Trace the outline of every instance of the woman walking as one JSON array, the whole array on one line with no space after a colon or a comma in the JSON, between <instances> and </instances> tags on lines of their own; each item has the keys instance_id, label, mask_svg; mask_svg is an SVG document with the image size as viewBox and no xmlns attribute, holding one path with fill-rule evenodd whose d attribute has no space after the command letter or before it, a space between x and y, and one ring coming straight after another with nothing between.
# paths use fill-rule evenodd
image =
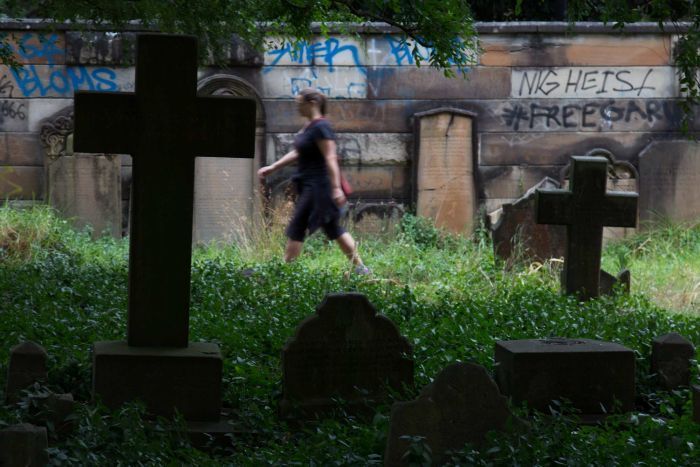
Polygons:
<instances>
[{"instance_id":1,"label":"woman walking","mask_svg":"<svg viewBox=\"0 0 700 467\"><path fill-rule=\"evenodd\" d=\"M341 186L341 178L336 150L335 135L329 122L324 118L326 107L326 97L312 87L301 91L296 97L299 113L308 120L294 139L294 149L273 164L260 168L257 175L263 180L268 175L294 162L298 162L298 170L294 179L297 186L298 196L293 214L286 231L288 239L285 251L285 261L290 262L297 258L302 250L304 240L306 236L321 228L329 240L335 240L343 252L352 262L357 274L369 274L369 269L364 266L356 250L356 245L353 237L339 225L340 215L340 208L346 204L347 200Z\"/></svg>"}]
</instances>

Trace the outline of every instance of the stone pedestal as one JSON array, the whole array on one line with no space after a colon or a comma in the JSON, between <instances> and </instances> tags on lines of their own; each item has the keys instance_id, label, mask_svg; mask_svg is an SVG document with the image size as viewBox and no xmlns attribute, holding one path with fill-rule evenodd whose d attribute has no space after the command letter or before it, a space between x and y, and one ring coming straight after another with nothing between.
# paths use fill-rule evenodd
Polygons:
<instances>
[{"instance_id":1,"label":"stone pedestal","mask_svg":"<svg viewBox=\"0 0 700 467\"><path fill-rule=\"evenodd\" d=\"M584 416L609 413L618 407L625 412L634 408L635 388L635 360L633 351L619 344L585 339L553 339L502 341L497 342L495 350L496 379L502 393L511 397L516 405L526 401L528 406L547 413L552 400L568 399Z\"/></svg>"},{"instance_id":2,"label":"stone pedestal","mask_svg":"<svg viewBox=\"0 0 700 467\"><path fill-rule=\"evenodd\" d=\"M218 421L221 411L222 389L221 385L222 373L222 359L218 345L210 343L191 343L187 348L131 347L122 341L104 341L94 343L93 353L93 397L97 397L110 408L115 408L130 400L143 400L151 414L172 417L176 409L189 421Z\"/></svg>"},{"instance_id":3,"label":"stone pedestal","mask_svg":"<svg viewBox=\"0 0 700 467\"><path fill-rule=\"evenodd\" d=\"M48 436L46 427L39 427L26 423L21 424L8 427L0 431L0 464L4 467L41 467L48 464L48 456L47 452L48 442Z\"/></svg>"}]
</instances>

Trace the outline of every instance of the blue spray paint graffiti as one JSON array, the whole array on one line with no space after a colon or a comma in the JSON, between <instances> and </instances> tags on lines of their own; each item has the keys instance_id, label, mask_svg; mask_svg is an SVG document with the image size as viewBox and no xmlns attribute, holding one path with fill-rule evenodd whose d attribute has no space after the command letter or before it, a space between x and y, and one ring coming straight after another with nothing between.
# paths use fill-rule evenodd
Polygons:
<instances>
[{"instance_id":1,"label":"blue spray paint graffiti","mask_svg":"<svg viewBox=\"0 0 700 467\"><path fill-rule=\"evenodd\" d=\"M288 57L291 62L295 64L308 65L313 65L317 66L322 64L326 66L329 72L333 72L336 61L339 55L345 54L349 54L352 60L353 66L358 68L364 74L366 74L366 69L361 60L359 51L356 45L352 43L342 44L340 40L336 38L328 38L328 39L311 43L303 41L296 47L287 42L280 49L269 50L266 54L272 58L272 62L262 71L266 73L270 71L271 67L277 65L283 58Z\"/></svg>"},{"instance_id":2,"label":"blue spray paint graffiti","mask_svg":"<svg viewBox=\"0 0 700 467\"><path fill-rule=\"evenodd\" d=\"M59 62L57 59L65 55L65 49L58 46L59 38L58 34L51 34L47 36L26 32L17 41L17 47L11 47L21 60L26 61L45 59L47 64L53 64Z\"/></svg>"},{"instance_id":3,"label":"blue spray paint graffiti","mask_svg":"<svg viewBox=\"0 0 700 467\"><path fill-rule=\"evenodd\" d=\"M19 89L24 97L43 97L49 95L55 95L68 97L78 90L105 91L116 91L120 88L115 82L116 74L114 70L102 67L89 70L84 67L62 67L49 65L47 73L40 73L38 68L34 65L26 65L18 70L10 70Z\"/></svg>"}]
</instances>

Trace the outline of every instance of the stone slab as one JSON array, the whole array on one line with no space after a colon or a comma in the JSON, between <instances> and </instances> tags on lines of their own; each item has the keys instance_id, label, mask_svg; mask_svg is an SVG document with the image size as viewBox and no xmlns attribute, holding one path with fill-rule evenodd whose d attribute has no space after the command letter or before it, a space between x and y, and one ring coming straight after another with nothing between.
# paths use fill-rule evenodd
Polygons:
<instances>
[{"instance_id":1,"label":"stone slab","mask_svg":"<svg viewBox=\"0 0 700 467\"><path fill-rule=\"evenodd\" d=\"M544 224L537 224L535 217L535 189L556 189L561 187L557 181L547 177L542 180L532 187L520 198L511 204L504 204L498 221L492 228L492 235L495 254L510 265L518 261L543 261L553 258L560 258L564 257L566 245L566 227Z\"/></svg>"},{"instance_id":2,"label":"stone slab","mask_svg":"<svg viewBox=\"0 0 700 467\"><path fill-rule=\"evenodd\" d=\"M46 382L48 377L47 363L48 355L43 347L31 341L27 341L12 347L10 354L6 384L5 396L8 402L13 402L19 399L21 391L26 388L37 382Z\"/></svg>"},{"instance_id":3,"label":"stone slab","mask_svg":"<svg viewBox=\"0 0 700 467\"><path fill-rule=\"evenodd\" d=\"M108 65L133 66L135 62L135 39L136 33L130 32L105 32L83 31L67 31L65 35L66 47L66 62L70 65Z\"/></svg>"},{"instance_id":4,"label":"stone slab","mask_svg":"<svg viewBox=\"0 0 700 467\"><path fill-rule=\"evenodd\" d=\"M410 357L412 348L407 339L401 336L395 324L383 315L378 314L366 297L358 293L328 294L315 314L305 319L297 328L294 335L285 345L282 351L283 385L283 396L280 406L280 414L284 417L313 417L328 411L337 406L337 397L344 401L346 409L362 411L364 407L385 399L390 388L400 392L404 385L411 385L413 381L413 362Z\"/></svg>"},{"instance_id":5,"label":"stone slab","mask_svg":"<svg viewBox=\"0 0 700 467\"><path fill-rule=\"evenodd\" d=\"M221 381L222 375L222 358L218 345L209 343L190 343L187 348L132 347L121 341L104 341L93 344L93 397L97 397L110 408L116 408L128 401L139 399L145 403L149 412L155 415L173 417L176 408L188 421L218 421L221 409L222 393Z\"/></svg>"},{"instance_id":6,"label":"stone slab","mask_svg":"<svg viewBox=\"0 0 700 467\"><path fill-rule=\"evenodd\" d=\"M618 404L622 412L634 409L635 389L635 356L633 351L619 344L585 339L568 339L552 338L506 341L497 341L495 345L496 380L502 393L512 398L515 404L527 403L528 407L546 412L553 400L567 399L584 415L610 413Z\"/></svg>"},{"instance_id":7,"label":"stone slab","mask_svg":"<svg viewBox=\"0 0 700 467\"><path fill-rule=\"evenodd\" d=\"M404 456L410 446L409 441L401 438L407 436L423 436L432 453L432 465L439 465L446 460L446 451L462 449L467 442L478 446L484 442L486 433L492 430L503 430L512 416L505 397L501 395L497 386L483 366L472 363L456 363L447 367L439 373L433 382L422 390L420 396L414 401L393 403L384 461L385 466L404 466L412 465Z\"/></svg>"},{"instance_id":8,"label":"stone slab","mask_svg":"<svg viewBox=\"0 0 700 467\"><path fill-rule=\"evenodd\" d=\"M40 145L40 141L39 136L35 133L0 133L0 165L5 166L42 166L44 158Z\"/></svg>"},{"instance_id":9,"label":"stone slab","mask_svg":"<svg viewBox=\"0 0 700 467\"><path fill-rule=\"evenodd\" d=\"M654 141L639 154L640 221L648 223L654 221L690 222L700 219L700 143L685 140Z\"/></svg>"},{"instance_id":10,"label":"stone slab","mask_svg":"<svg viewBox=\"0 0 700 467\"><path fill-rule=\"evenodd\" d=\"M98 237L107 232L114 237L120 238L122 221L121 202L121 170L118 157L111 155L75 154L46 160L47 176L47 195L49 203L53 206L65 217L73 220L75 226L80 229L89 224L92 228L94 237Z\"/></svg>"},{"instance_id":11,"label":"stone slab","mask_svg":"<svg viewBox=\"0 0 700 467\"><path fill-rule=\"evenodd\" d=\"M195 159L195 173L193 239L194 243L208 243L214 241L229 243L245 238L253 219L253 182L254 178L253 159L204 158Z\"/></svg>"},{"instance_id":12,"label":"stone slab","mask_svg":"<svg viewBox=\"0 0 700 467\"><path fill-rule=\"evenodd\" d=\"M495 67L485 68L479 67L471 69L464 75L457 72L457 77L447 79L441 71L426 66L424 67L373 67L368 69L367 76L367 98L372 99L433 99L437 96L444 100L473 98L478 99L503 99L511 96L510 75L510 69Z\"/></svg>"},{"instance_id":13,"label":"stone slab","mask_svg":"<svg viewBox=\"0 0 700 467\"><path fill-rule=\"evenodd\" d=\"M568 67L512 69L512 81L511 98L539 98L543 99L564 98L670 98L679 97L678 81L675 67L670 66L662 67Z\"/></svg>"},{"instance_id":14,"label":"stone slab","mask_svg":"<svg viewBox=\"0 0 700 467\"><path fill-rule=\"evenodd\" d=\"M678 333L672 332L655 338L652 343L651 366L651 372L656 374L656 381L663 389L670 390L689 386L691 379L691 360L695 360L696 354L694 345L688 340Z\"/></svg>"},{"instance_id":15,"label":"stone slab","mask_svg":"<svg viewBox=\"0 0 700 467\"><path fill-rule=\"evenodd\" d=\"M417 115L416 126L415 183L416 211L417 215L433 219L438 227L454 232L471 232L475 225L477 195L474 170L473 139L473 122L471 116L448 111L431 112Z\"/></svg>"},{"instance_id":16,"label":"stone slab","mask_svg":"<svg viewBox=\"0 0 700 467\"><path fill-rule=\"evenodd\" d=\"M0 166L0 197L3 199L7 198L12 199L31 200L44 199L44 168L33 166L29 167L23 166Z\"/></svg>"},{"instance_id":17,"label":"stone slab","mask_svg":"<svg viewBox=\"0 0 700 467\"><path fill-rule=\"evenodd\" d=\"M526 133L510 132L508 133L481 133L480 139L479 166L519 165L538 166L566 165L569 161L571 154L584 154L595 148L604 148L615 154L618 160L635 162L637 156L654 138L653 134L637 132L632 133L618 132L589 134L585 133Z\"/></svg>"},{"instance_id":18,"label":"stone slab","mask_svg":"<svg viewBox=\"0 0 700 467\"><path fill-rule=\"evenodd\" d=\"M693 412L693 419L696 423L700 423L700 385L692 385L691 390L692 394Z\"/></svg>"},{"instance_id":19,"label":"stone slab","mask_svg":"<svg viewBox=\"0 0 700 467\"><path fill-rule=\"evenodd\" d=\"M473 112L478 115L478 131L484 133L516 132L521 133L543 132L558 133L599 133L631 131L638 132L666 132L679 129L682 113L678 105L678 100L668 99L516 99L466 99L456 98L450 100L449 105L454 108ZM423 112L445 105L445 101L430 96L425 98L396 99L330 100L328 104L328 116L337 132L358 133L408 133L412 131L411 117L416 113ZM275 133L295 133L305 122L299 114L296 103L291 99L263 99L266 114L277 116L267 121L267 131ZM690 125L694 129L700 128L700 118Z\"/></svg>"},{"instance_id":20,"label":"stone slab","mask_svg":"<svg viewBox=\"0 0 700 467\"><path fill-rule=\"evenodd\" d=\"M15 425L0 430L0 464L4 467L42 467L48 464L49 460L47 451L48 445L48 435L46 427L38 427L24 422L23 424Z\"/></svg>"},{"instance_id":21,"label":"stone slab","mask_svg":"<svg viewBox=\"0 0 700 467\"><path fill-rule=\"evenodd\" d=\"M672 64L671 49L671 37L663 35L552 35L525 35L499 34L480 36L480 43L483 49L480 59L480 65L487 66L539 67L556 66L659 66Z\"/></svg>"},{"instance_id":22,"label":"stone slab","mask_svg":"<svg viewBox=\"0 0 700 467\"><path fill-rule=\"evenodd\" d=\"M336 133L337 152L343 166L354 165L370 166L375 165L405 165L412 150L413 137L409 134L401 133L340 133ZM271 164L293 149L293 142L295 133L267 133L267 163Z\"/></svg>"},{"instance_id":23,"label":"stone slab","mask_svg":"<svg viewBox=\"0 0 700 467\"><path fill-rule=\"evenodd\" d=\"M367 73L355 67L341 66L330 69L326 67L293 66L271 67L263 70L262 98L289 98L297 95L300 90L309 87L315 87L331 98L356 99L363 99L368 97L367 82Z\"/></svg>"}]
</instances>

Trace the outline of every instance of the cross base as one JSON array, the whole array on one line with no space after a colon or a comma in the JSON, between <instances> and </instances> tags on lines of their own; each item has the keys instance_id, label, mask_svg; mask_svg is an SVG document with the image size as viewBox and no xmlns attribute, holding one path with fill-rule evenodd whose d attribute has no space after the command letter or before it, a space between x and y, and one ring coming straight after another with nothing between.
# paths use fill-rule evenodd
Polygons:
<instances>
[{"instance_id":1,"label":"cross base","mask_svg":"<svg viewBox=\"0 0 700 467\"><path fill-rule=\"evenodd\" d=\"M93 397L97 396L104 404L113 409L117 408L127 401L140 400L144 402L150 414L168 417L173 417L176 408L187 421L216 422L220 418L222 395L222 358L218 345L210 343L192 343L186 348L140 347L129 346L123 341L104 341L93 343Z\"/></svg>"}]
</instances>

